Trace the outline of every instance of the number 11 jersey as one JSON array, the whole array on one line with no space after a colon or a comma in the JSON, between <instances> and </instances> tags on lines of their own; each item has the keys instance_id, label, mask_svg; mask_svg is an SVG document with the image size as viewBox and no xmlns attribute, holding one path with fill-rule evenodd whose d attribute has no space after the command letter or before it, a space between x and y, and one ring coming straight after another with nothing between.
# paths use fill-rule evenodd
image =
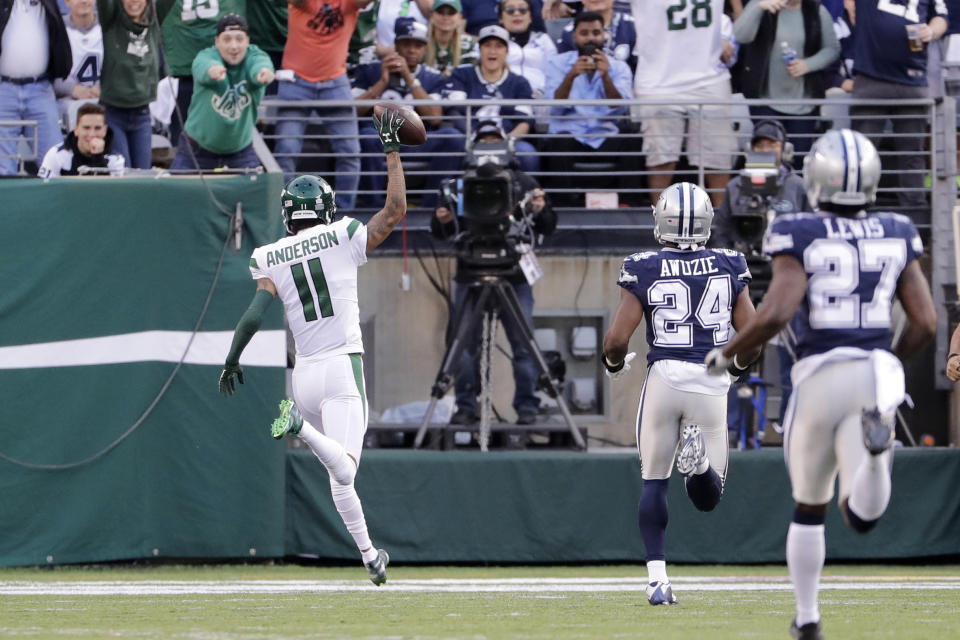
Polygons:
<instances>
[{"instance_id":1,"label":"number 11 jersey","mask_svg":"<svg viewBox=\"0 0 960 640\"><path fill-rule=\"evenodd\" d=\"M319 224L254 250L249 264L253 279L269 278L273 282L282 301L287 322L295 339L298 358L321 359L336 355L364 353L359 320L357 268L366 262L367 227L359 221L346 216L328 225Z\"/></svg>"},{"instance_id":2,"label":"number 11 jersey","mask_svg":"<svg viewBox=\"0 0 960 640\"><path fill-rule=\"evenodd\" d=\"M627 257L623 263L618 285L635 295L643 306L649 350L648 365L660 360L678 360L702 365L706 356L713 348L726 344L732 336L732 311L738 297L752 277L742 252L725 249L684 250L665 248L658 252L642 252Z\"/></svg>"}]
</instances>

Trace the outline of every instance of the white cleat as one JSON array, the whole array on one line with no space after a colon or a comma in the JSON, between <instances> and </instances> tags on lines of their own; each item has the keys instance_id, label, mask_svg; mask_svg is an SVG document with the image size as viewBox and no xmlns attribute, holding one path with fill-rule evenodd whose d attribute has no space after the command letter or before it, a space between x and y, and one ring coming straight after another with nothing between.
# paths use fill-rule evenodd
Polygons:
<instances>
[{"instance_id":1,"label":"white cleat","mask_svg":"<svg viewBox=\"0 0 960 640\"><path fill-rule=\"evenodd\" d=\"M672 591L672 588L669 581L658 581L649 583L646 589L646 593L648 600L651 605L660 605L665 604L670 605L674 605L678 604L678 600Z\"/></svg>"}]
</instances>

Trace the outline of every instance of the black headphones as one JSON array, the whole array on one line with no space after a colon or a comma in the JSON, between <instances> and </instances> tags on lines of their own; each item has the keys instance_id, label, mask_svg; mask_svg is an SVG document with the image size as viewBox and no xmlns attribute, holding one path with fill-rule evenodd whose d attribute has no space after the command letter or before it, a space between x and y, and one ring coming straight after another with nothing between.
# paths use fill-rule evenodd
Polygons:
<instances>
[{"instance_id":1,"label":"black headphones","mask_svg":"<svg viewBox=\"0 0 960 640\"><path fill-rule=\"evenodd\" d=\"M782 146L781 161L786 164L791 164L794 156L794 145L789 141L787 132L785 127L779 120L769 119L764 119L756 122L753 126L753 133L746 152L752 151L753 144L753 140L759 137L768 137L766 136L757 136L757 130L763 127L771 127L775 129L779 135Z\"/></svg>"}]
</instances>

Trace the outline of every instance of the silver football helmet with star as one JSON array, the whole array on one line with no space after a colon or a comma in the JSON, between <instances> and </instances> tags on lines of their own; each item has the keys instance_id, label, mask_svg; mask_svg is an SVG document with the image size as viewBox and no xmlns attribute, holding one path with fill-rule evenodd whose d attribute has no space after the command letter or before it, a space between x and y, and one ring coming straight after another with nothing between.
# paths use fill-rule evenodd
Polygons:
<instances>
[{"instance_id":1,"label":"silver football helmet with star","mask_svg":"<svg viewBox=\"0 0 960 640\"><path fill-rule=\"evenodd\" d=\"M661 244L668 242L676 243L682 248L705 244L710 236L714 210L708 194L700 187L690 182L679 182L671 185L662 191L653 210L655 239Z\"/></svg>"},{"instance_id":2,"label":"silver football helmet with star","mask_svg":"<svg viewBox=\"0 0 960 640\"><path fill-rule=\"evenodd\" d=\"M880 179L881 165L877 150L867 137L860 133L849 129L832 129L816 140L804 161L803 178L805 190L812 205L832 204L847 206L864 206L875 202Z\"/></svg>"}]
</instances>

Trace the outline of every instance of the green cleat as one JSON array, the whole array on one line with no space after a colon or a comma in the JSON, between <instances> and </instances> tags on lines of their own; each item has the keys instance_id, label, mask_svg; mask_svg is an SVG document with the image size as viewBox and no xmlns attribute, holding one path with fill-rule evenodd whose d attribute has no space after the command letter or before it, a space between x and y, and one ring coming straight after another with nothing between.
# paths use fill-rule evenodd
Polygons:
<instances>
[{"instance_id":1,"label":"green cleat","mask_svg":"<svg viewBox=\"0 0 960 640\"><path fill-rule=\"evenodd\" d=\"M271 436L275 439L280 439L288 433L296 435L300 432L303 424L303 419L293 400L289 398L284 398L279 405L280 411L280 416L273 421L271 428Z\"/></svg>"},{"instance_id":2,"label":"green cleat","mask_svg":"<svg viewBox=\"0 0 960 640\"><path fill-rule=\"evenodd\" d=\"M390 561L389 556L384 549L378 549L378 555L376 559L369 563L363 563L368 571L371 581L377 586L384 584L387 580L387 573L386 568Z\"/></svg>"}]
</instances>

